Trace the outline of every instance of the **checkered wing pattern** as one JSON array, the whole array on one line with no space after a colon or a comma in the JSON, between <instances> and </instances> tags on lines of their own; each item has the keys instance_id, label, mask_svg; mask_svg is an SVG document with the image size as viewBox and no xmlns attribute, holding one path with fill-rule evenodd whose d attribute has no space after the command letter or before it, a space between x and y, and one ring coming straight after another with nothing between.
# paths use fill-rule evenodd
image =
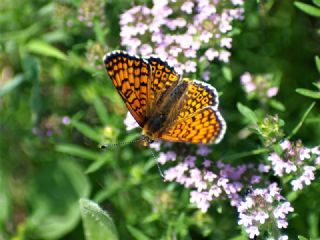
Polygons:
<instances>
[{"instance_id":1,"label":"checkered wing pattern","mask_svg":"<svg viewBox=\"0 0 320 240\"><path fill-rule=\"evenodd\" d=\"M196 80L192 81L188 79L183 79L183 80L188 82L188 87L185 94L183 99L181 102L182 104L178 107L180 108L178 117L177 119L178 121L184 119L198 111L199 111L206 107L211 106L215 109L217 109L218 105L218 94L215 88L208 84Z\"/></svg>"},{"instance_id":2,"label":"checkered wing pattern","mask_svg":"<svg viewBox=\"0 0 320 240\"><path fill-rule=\"evenodd\" d=\"M151 68L151 74L149 88L150 89L148 97L149 101L152 103L156 103L158 98L160 98L162 94L168 90L170 88L174 88L177 84L180 79L180 75L175 71L173 67L169 66L167 62L164 61L157 57L150 57L146 59L149 63ZM153 108L152 104L149 105Z\"/></svg>"},{"instance_id":3,"label":"checkered wing pattern","mask_svg":"<svg viewBox=\"0 0 320 240\"><path fill-rule=\"evenodd\" d=\"M120 51L113 51L105 56L104 60L107 72L117 90L131 113L135 119L144 130L145 134L153 140L160 139L176 142L188 142L198 144L216 143L220 142L226 131L226 125L224 120L218 110L218 95L214 87L208 84L198 81L192 81L188 79L184 79L180 81L180 75L166 62L157 57L142 58Z\"/></svg>"},{"instance_id":4,"label":"checkered wing pattern","mask_svg":"<svg viewBox=\"0 0 320 240\"><path fill-rule=\"evenodd\" d=\"M225 133L226 129L226 125L224 120L219 112L215 107L210 106L202 109L192 114L190 114L185 118L181 120L177 121L164 132L160 138L164 140L175 142L188 142L198 144L219 143L223 137Z\"/></svg>"},{"instance_id":5,"label":"checkered wing pattern","mask_svg":"<svg viewBox=\"0 0 320 240\"><path fill-rule=\"evenodd\" d=\"M106 68L107 72L113 83L126 105L128 109L140 126L143 127L146 121L146 112L148 101L148 80L151 73L149 63L145 60L141 58L131 55L125 52L119 51L114 51L104 56L104 61Z\"/></svg>"}]
</instances>

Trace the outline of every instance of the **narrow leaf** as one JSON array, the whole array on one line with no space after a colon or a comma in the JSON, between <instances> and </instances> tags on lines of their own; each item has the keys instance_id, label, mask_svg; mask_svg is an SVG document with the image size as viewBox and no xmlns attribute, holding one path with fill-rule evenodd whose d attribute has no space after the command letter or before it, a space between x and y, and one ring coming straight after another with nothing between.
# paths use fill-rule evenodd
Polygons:
<instances>
[{"instance_id":1,"label":"narrow leaf","mask_svg":"<svg viewBox=\"0 0 320 240\"><path fill-rule=\"evenodd\" d=\"M308 218L308 222L310 227L310 231L309 231L311 239L317 239L317 238L319 235L319 217L317 213L313 212L314 213L310 213Z\"/></svg>"},{"instance_id":2,"label":"narrow leaf","mask_svg":"<svg viewBox=\"0 0 320 240\"><path fill-rule=\"evenodd\" d=\"M222 69L223 76L225 77L227 81L231 82L232 80L232 72L230 68L229 67L225 67L225 65Z\"/></svg>"},{"instance_id":3,"label":"narrow leaf","mask_svg":"<svg viewBox=\"0 0 320 240\"><path fill-rule=\"evenodd\" d=\"M1 170L0 179L0 189L1 203L2 207L0 208L0 231L4 231L4 227L1 223L4 223L10 219L12 207L12 202L10 196L9 190L7 186L8 186L10 177L9 178L10 174L7 174L6 168L2 162L0 161Z\"/></svg>"},{"instance_id":4,"label":"narrow leaf","mask_svg":"<svg viewBox=\"0 0 320 240\"><path fill-rule=\"evenodd\" d=\"M319 7L320 7L320 0L312 0L315 5Z\"/></svg>"},{"instance_id":5,"label":"narrow leaf","mask_svg":"<svg viewBox=\"0 0 320 240\"><path fill-rule=\"evenodd\" d=\"M307 240L309 239L303 236L299 235L298 238L298 240Z\"/></svg>"},{"instance_id":6,"label":"narrow leaf","mask_svg":"<svg viewBox=\"0 0 320 240\"><path fill-rule=\"evenodd\" d=\"M242 104L238 102L237 105L237 107L240 113L247 119L251 122L256 124L257 122L257 118L254 112L255 111L253 111L249 108Z\"/></svg>"},{"instance_id":7,"label":"narrow leaf","mask_svg":"<svg viewBox=\"0 0 320 240\"><path fill-rule=\"evenodd\" d=\"M18 74L20 75L16 75L15 77L2 87L0 89L0 97L1 97L10 92L20 85L25 79L22 74Z\"/></svg>"},{"instance_id":8,"label":"narrow leaf","mask_svg":"<svg viewBox=\"0 0 320 240\"><path fill-rule=\"evenodd\" d=\"M229 161L243 158L247 157L252 156L263 154L265 154L269 152L270 150L267 148L259 148L261 149L250 150L252 151L242 152L238 153L227 156L226 156L222 159L227 160Z\"/></svg>"},{"instance_id":9,"label":"narrow leaf","mask_svg":"<svg viewBox=\"0 0 320 240\"><path fill-rule=\"evenodd\" d=\"M132 226L128 225L127 228L131 234L134 238L134 239L141 240L149 240L150 238L148 237L143 233L139 230L135 228Z\"/></svg>"},{"instance_id":10,"label":"narrow leaf","mask_svg":"<svg viewBox=\"0 0 320 240\"><path fill-rule=\"evenodd\" d=\"M296 89L296 92L304 96L316 99L320 99L320 92L318 91L314 91L306 89L301 88L297 88L299 89Z\"/></svg>"},{"instance_id":11,"label":"narrow leaf","mask_svg":"<svg viewBox=\"0 0 320 240\"><path fill-rule=\"evenodd\" d=\"M272 99L269 101L270 106L271 106L275 109L281 111L285 111L286 108L285 107L282 103L276 100Z\"/></svg>"},{"instance_id":12,"label":"narrow leaf","mask_svg":"<svg viewBox=\"0 0 320 240\"><path fill-rule=\"evenodd\" d=\"M101 137L99 133L98 133L92 128L86 124L79 122L75 120L72 120L71 122L72 126L74 126L77 130L90 139L96 142L100 142L101 141Z\"/></svg>"},{"instance_id":13,"label":"narrow leaf","mask_svg":"<svg viewBox=\"0 0 320 240\"><path fill-rule=\"evenodd\" d=\"M40 115L42 108L43 101L42 100L42 96L40 92L40 80L39 78L41 69L40 61L38 58L33 56L27 55L22 60L22 64L24 72L24 77L29 81L32 83L30 102L30 106L32 110L32 122L33 124L37 124L39 120Z\"/></svg>"},{"instance_id":14,"label":"narrow leaf","mask_svg":"<svg viewBox=\"0 0 320 240\"><path fill-rule=\"evenodd\" d=\"M36 39L37 40L32 40L28 43L26 47L30 52L44 56L52 57L55 58L63 60L66 60L67 58L67 57L63 52L51 45L44 41Z\"/></svg>"},{"instance_id":15,"label":"narrow leaf","mask_svg":"<svg viewBox=\"0 0 320 240\"><path fill-rule=\"evenodd\" d=\"M97 39L99 43L104 44L105 42L105 35L103 29L101 25L101 21L94 21L94 29L96 37L96 39Z\"/></svg>"},{"instance_id":16,"label":"narrow leaf","mask_svg":"<svg viewBox=\"0 0 320 240\"><path fill-rule=\"evenodd\" d=\"M89 174L96 171L102 167L107 162L112 159L111 157L111 155L112 157L111 152L108 152L101 154L99 158L91 164L89 166L84 173Z\"/></svg>"},{"instance_id":17,"label":"narrow leaf","mask_svg":"<svg viewBox=\"0 0 320 240\"><path fill-rule=\"evenodd\" d=\"M104 211L94 202L90 200L84 199L83 198L79 200L81 214L85 233L86 240L118 240L118 236L116 228L110 216Z\"/></svg>"},{"instance_id":18,"label":"narrow leaf","mask_svg":"<svg viewBox=\"0 0 320 240\"><path fill-rule=\"evenodd\" d=\"M94 99L94 106L98 116L102 124L107 124L109 122L108 118L108 114L105 107L103 103L99 97L96 97L95 101Z\"/></svg>"},{"instance_id":19,"label":"narrow leaf","mask_svg":"<svg viewBox=\"0 0 320 240\"><path fill-rule=\"evenodd\" d=\"M56 151L69 154L75 156L90 160L96 160L99 158L99 154L95 152L91 151L76 145L70 144L60 144L56 146Z\"/></svg>"},{"instance_id":20,"label":"narrow leaf","mask_svg":"<svg viewBox=\"0 0 320 240\"><path fill-rule=\"evenodd\" d=\"M315 7L311 5L300 2L294 2L294 5L302 11L312 16L316 17L320 17L320 8Z\"/></svg>"},{"instance_id":21,"label":"narrow leaf","mask_svg":"<svg viewBox=\"0 0 320 240\"><path fill-rule=\"evenodd\" d=\"M320 74L320 57L318 56L316 56L315 59L317 69Z\"/></svg>"},{"instance_id":22,"label":"narrow leaf","mask_svg":"<svg viewBox=\"0 0 320 240\"><path fill-rule=\"evenodd\" d=\"M302 117L302 118L297 125L293 130L291 134L289 135L288 139L292 138L299 130L303 124L306 119L308 115L311 111L314 106L315 106L315 102L313 102L306 111Z\"/></svg>"}]
</instances>

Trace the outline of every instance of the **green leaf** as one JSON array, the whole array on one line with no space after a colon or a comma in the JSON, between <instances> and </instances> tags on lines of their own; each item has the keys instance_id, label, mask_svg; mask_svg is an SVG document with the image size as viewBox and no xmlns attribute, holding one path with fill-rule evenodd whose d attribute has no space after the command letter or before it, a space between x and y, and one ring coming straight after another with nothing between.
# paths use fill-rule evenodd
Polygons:
<instances>
[{"instance_id":1,"label":"green leaf","mask_svg":"<svg viewBox=\"0 0 320 240\"><path fill-rule=\"evenodd\" d=\"M91 151L77 145L71 144L58 144L56 147L56 151L66 153L75 156L90 160L96 160L99 158L99 154L95 152Z\"/></svg>"},{"instance_id":2,"label":"green leaf","mask_svg":"<svg viewBox=\"0 0 320 240\"><path fill-rule=\"evenodd\" d=\"M23 75L22 74L18 74L20 75L17 75L11 80L2 87L0 89L0 97L5 96L3 95L7 94L19 86L25 79Z\"/></svg>"},{"instance_id":3,"label":"green leaf","mask_svg":"<svg viewBox=\"0 0 320 240\"><path fill-rule=\"evenodd\" d=\"M232 72L230 68L231 67L228 67L224 66L223 68L222 66L222 71L223 75L229 83L230 82L232 81Z\"/></svg>"},{"instance_id":4,"label":"green leaf","mask_svg":"<svg viewBox=\"0 0 320 240\"><path fill-rule=\"evenodd\" d=\"M281 111L285 111L286 109L284 105L280 102L276 100L272 99L269 101L267 102L271 105L270 106L277 110Z\"/></svg>"},{"instance_id":5,"label":"green leaf","mask_svg":"<svg viewBox=\"0 0 320 240\"><path fill-rule=\"evenodd\" d=\"M292 138L299 130L303 124L306 119L308 115L311 111L315 105L315 102L313 102L306 111L299 122L293 130L291 134L289 135L288 139Z\"/></svg>"},{"instance_id":6,"label":"green leaf","mask_svg":"<svg viewBox=\"0 0 320 240\"><path fill-rule=\"evenodd\" d=\"M72 119L71 124L73 126L80 132L85 136L94 141L99 143L101 140L101 135L98 133L92 128L88 125Z\"/></svg>"},{"instance_id":7,"label":"green leaf","mask_svg":"<svg viewBox=\"0 0 320 240\"><path fill-rule=\"evenodd\" d=\"M112 156L111 152L103 152L105 153L101 153L100 157L95 161L91 164L89 166L84 173L89 174L96 171L102 167L107 162L111 160L112 159L111 156Z\"/></svg>"},{"instance_id":8,"label":"green leaf","mask_svg":"<svg viewBox=\"0 0 320 240\"><path fill-rule=\"evenodd\" d=\"M300 2L294 2L294 5L302 11L312 16L316 17L320 17L320 8L315 7L311 5Z\"/></svg>"},{"instance_id":9,"label":"green leaf","mask_svg":"<svg viewBox=\"0 0 320 240\"><path fill-rule=\"evenodd\" d=\"M86 170L85 173L88 174L92 173L98 170L103 166L104 166L107 161L106 159L100 159L96 161L95 161L91 164L89 166Z\"/></svg>"},{"instance_id":10,"label":"green leaf","mask_svg":"<svg viewBox=\"0 0 320 240\"><path fill-rule=\"evenodd\" d=\"M40 62L38 58L33 56L27 55L22 60L22 62L24 73L25 78L32 83L31 94L30 103L30 107L32 110L32 121L34 125L38 123L40 114L41 114L43 100L42 102L42 96L40 92L39 78L40 74Z\"/></svg>"},{"instance_id":11,"label":"green leaf","mask_svg":"<svg viewBox=\"0 0 320 240\"><path fill-rule=\"evenodd\" d=\"M289 192L286 197L286 198L289 202L293 202L294 201L299 197L299 192L295 192L291 191L293 192Z\"/></svg>"},{"instance_id":12,"label":"green leaf","mask_svg":"<svg viewBox=\"0 0 320 240\"><path fill-rule=\"evenodd\" d=\"M7 177L11 174L7 174L7 172L3 163L0 161L1 170L0 177L0 186L1 206L2 206L0 209L0 232L4 232L5 224L9 219L11 216L11 202L9 188L8 189L9 183L9 177ZM1 233L0 235L1 237Z\"/></svg>"},{"instance_id":13,"label":"green leaf","mask_svg":"<svg viewBox=\"0 0 320 240\"><path fill-rule=\"evenodd\" d=\"M308 217L308 221L310 228L309 232L310 234L310 238L313 239L317 239L317 238L319 235L319 217L317 213L315 212L311 212L313 213L310 213Z\"/></svg>"},{"instance_id":14,"label":"green leaf","mask_svg":"<svg viewBox=\"0 0 320 240\"><path fill-rule=\"evenodd\" d=\"M318 56L316 56L315 59L317 69L320 74L320 57Z\"/></svg>"},{"instance_id":15,"label":"green leaf","mask_svg":"<svg viewBox=\"0 0 320 240\"><path fill-rule=\"evenodd\" d=\"M247 240L248 238L247 234L243 233L242 234L232 238L229 240Z\"/></svg>"},{"instance_id":16,"label":"green leaf","mask_svg":"<svg viewBox=\"0 0 320 240\"><path fill-rule=\"evenodd\" d=\"M320 124L320 116L316 117L311 117L306 120L306 123L309 124Z\"/></svg>"},{"instance_id":17,"label":"green leaf","mask_svg":"<svg viewBox=\"0 0 320 240\"><path fill-rule=\"evenodd\" d=\"M135 239L140 240L150 240L150 238L146 236L146 235L136 228L132 227L134 226L127 225L127 228L128 230Z\"/></svg>"},{"instance_id":18,"label":"green leaf","mask_svg":"<svg viewBox=\"0 0 320 240\"><path fill-rule=\"evenodd\" d=\"M108 112L107 112L105 107L103 103L99 97L96 97L94 101L94 106L98 116L102 124L107 124L109 123Z\"/></svg>"},{"instance_id":19,"label":"green leaf","mask_svg":"<svg viewBox=\"0 0 320 240\"><path fill-rule=\"evenodd\" d=\"M320 82L314 82L312 83L317 89L318 87L319 92L320 90Z\"/></svg>"},{"instance_id":20,"label":"green leaf","mask_svg":"<svg viewBox=\"0 0 320 240\"><path fill-rule=\"evenodd\" d=\"M24 75L27 80L32 82L34 83L38 83L40 74L40 62L38 58L33 56L27 55L22 60L22 64L24 72Z\"/></svg>"},{"instance_id":21,"label":"green leaf","mask_svg":"<svg viewBox=\"0 0 320 240\"><path fill-rule=\"evenodd\" d=\"M78 223L80 218L80 213L78 203L79 198L88 197L90 193L90 186L89 181L83 173L83 171L76 162L65 159L60 161L47 162L42 166L33 171L31 183L29 185L27 191L27 198L29 206L31 206L31 215L27 220L27 232L35 239L59 239L64 235L74 229Z\"/></svg>"},{"instance_id":22,"label":"green leaf","mask_svg":"<svg viewBox=\"0 0 320 240\"><path fill-rule=\"evenodd\" d=\"M252 110L239 102L237 103L237 107L240 113L247 119L252 123L256 124L257 123L257 119L256 115L253 110Z\"/></svg>"},{"instance_id":23,"label":"green leaf","mask_svg":"<svg viewBox=\"0 0 320 240\"><path fill-rule=\"evenodd\" d=\"M93 201L82 198L79 201L81 214L83 222L84 229L86 240L117 240L118 236L116 228L110 216L104 211Z\"/></svg>"},{"instance_id":24,"label":"green leaf","mask_svg":"<svg viewBox=\"0 0 320 240\"><path fill-rule=\"evenodd\" d=\"M105 44L105 37L106 31L104 31L102 26L101 25L101 21L96 20L95 22L94 20L94 25L93 27L95 32L96 38L101 45Z\"/></svg>"},{"instance_id":25,"label":"green leaf","mask_svg":"<svg viewBox=\"0 0 320 240\"><path fill-rule=\"evenodd\" d=\"M316 99L320 99L320 92L318 91L314 91L307 89L302 88L298 88L297 90L296 88L296 92L304 96Z\"/></svg>"},{"instance_id":26,"label":"green leaf","mask_svg":"<svg viewBox=\"0 0 320 240\"><path fill-rule=\"evenodd\" d=\"M26 46L26 47L29 51L30 52L44 56L46 56L56 58L62 60L67 60L67 56L61 51L53 46L44 41L37 39L33 40L31 40Z\"/></svg>"},{"instance_id":27,"label":"green leaf","mask_svg":"<svg viewBox=\"0 0 320 240\"><path fill-rule=\"evenodd\" d=\"M298 240L310 240L306 238L306 237L299 235L298 238Z\"/></svg>"},{"instance_id":28,"label":"green leaf","mask_svg":"<svg viewBox=\"0 0 320 240\"><path fill-rule=\"evenodd\" d=\"M235 154L231 154L231 155L223 157L224 160L232 161L234 160L256 155L265 154L271 151L267 148L259 148L261 149L257 149L245 152L240 152Z\"/></svg>"},{"instance_id":29,"label":"green leaf","mask_svg":"<svg viewBox=\"0 0 320 240\"><path fill-rule=\"evenodd\" d=\"M319 7L320 7L320 0L312 0L315 5Z\"/></svg>"}]
</instances>

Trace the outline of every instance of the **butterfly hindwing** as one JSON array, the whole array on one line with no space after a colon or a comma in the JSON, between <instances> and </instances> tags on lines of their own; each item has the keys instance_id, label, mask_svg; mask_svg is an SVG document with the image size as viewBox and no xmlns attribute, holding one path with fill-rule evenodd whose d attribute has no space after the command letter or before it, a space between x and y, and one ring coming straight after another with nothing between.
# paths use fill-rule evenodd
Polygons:
<instances>
[{"instance_id":1,"label":"butterfly hindwing","mask_svg":"<svg viewBox=\"0 0 320 240\"><path fill-rule=\"evenodd\" d=\"M201 110L206 107L211 106L216 109L218 108L218 95L216 89L210 85L196 80L192 81L188 79L183 79L183 81L187 81L188 85L186 92L180 102L179 107L179 113L176 121L178 121L188 117L189 116L194 113Z\"/></svg>"},{"instance_id":2,"label":"butterfly hindwing","mask_svg":"<svg viewBox=\"0 0 320 240\"><path fill-rule=\"evenodd\" d=\"M148 93L148 79L150 75L150 67L147 61L139 57L133 56L125 52L119 51L113 51L105 56L104 60L107 72L117 90L124 101L128 109L140 126L144 125L146 121L146 112L148 100L147 97Z\"/></svg>"},{"instance_id":3,"label":"butterfly hindwing","mask_svg":"<svg viewBox=\"0 0 320 240\"><path fill-rule=\"evenodd\" d=\"M209 106L198 111L179 121L174 122L167 130L163 132L160 136L161 139L174 142L188 142L198 144L219 143L224 135L226 130L226 124L219 111L217 111L215 107Z\"/></svg>"},{"instance_id":4,"label":"butterfly hindwing","mask_svg":"<svg viewBox=\"0 0 320 240\"><path fill-rule=\"evenodd\" d=\"M180 102L175 103L174 110L177 112L171 115L175 116L174 119L170 119L169 124L160 136L161 139L180 142L204 143L218 143L222 138L226 129L226 125L224 120L218 110L218 94L215 88L208 84L196 80L192 81L184 78L182 83L187 85L185 92L179 101Z\"/></svg>"}]
</instances>

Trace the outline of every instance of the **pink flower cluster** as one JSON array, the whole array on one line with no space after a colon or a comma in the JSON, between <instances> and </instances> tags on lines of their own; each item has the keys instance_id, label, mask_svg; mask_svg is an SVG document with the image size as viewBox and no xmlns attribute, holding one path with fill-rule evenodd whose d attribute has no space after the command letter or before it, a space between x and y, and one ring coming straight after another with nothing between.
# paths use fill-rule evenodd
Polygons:
<instances>
[{"instance_id":1,"label":"pink flower cluster","mask_svg":"<svg viewBox=\"0 0 320 240\"><path fill-rule=\"evenodd\" d=\"M216 164L218 169L215 171L209 169L212 163L209 159L205 159L202 162L202 167L197 167L196 163L197 157L192 155L189 155L181 162L165 171L164 176L165 180L170 181L174 181L185 186L187 188L193 189L191 193L190 201L193 203L205 213L210 206L210 204L214 199L223 198L228 198L230 201L232 206L237 206L241 199L240 193L243 189L246 183L251 185L260 183L262 179L259 175L252 174L256 168L253 164L245 165L245 164L234 167L228 164L225 164L220 161ZM173 154L169 152L164 154L168 162ZM197 150L204 148L201 145Z\"/></svg>"},{"instance_id":2,"label":"pink flower cluster","mask_svg":"<svg viewBox=\"0 0 320 240\"><path fill-rule=\"evenodd\" d=\"M232 23L234 19L243 19L243 0L189 0L185 1L179 0L170 0L158 1L154 0L152 8L145 6L136 6L128 10L121 15L120 23L121 27L121 43L130 53L135 54L146 55L155 54L160 57L166 59L177 71L196 72L199 63L209 64L207 62L216 59L228 63L230 55L229 49L232 47L232 39L228 34L232 29Z\"/></svg>"},{"instance_id":3,"label":"pink flower cluster","mask_svg":"<svg viewBox=\"0 0 320 240\"><path fill-rule=\"evenodd\" d=\"M293 178L290 182L294 191L301 190L304 186L309 185L315 178L315 171L320 162L320 146L315 147L311 148L304 147L300 141L293 143L287 140L285 140L280 144L282 152L280 154L274 152L269 155L268 159L276 176L282 177L285 175L289 175Z\"/></svg>"},{"instance_id":4,"label":"pink flower cluster","mask_svg":"<svg viewBox=\"0 0 320 240\"><path fill-rule=\"evenodd\" d=\"M138 127L139 127L139 125L134 118L130 112L128 111L125 120L124 118L124 123L126 127L126 130L129 131Z\"/></svg>"},{"instance_id":5,"label":"pink flower cluster","mask_svg":"<svg viewBox=\"0 0 320 240\"><path fill-rule=\"evenodd\" d=\"M286 217L289 212L293 212L291 205L280 194L280 189L276 183L270 184L263 179L263 174L270 171L270 166L262 164L258 166L251 164L242 164L234 167L229 164L225 164L220 161L216 163L217 170L209 169L212 162L206 158L202 163L203 167L199 168L196 163L197 157L190 155L181 162L165 171L164 176L165 180L170 181L174 181L192 190L190 194L190 202L196 205L202 212L206 212L214 200L221 199L228 199L231 205L237 208L239 215L239 225L243 226L248 235L251 239L260 235L261 232L267 232L271 225L278 229L287 228L287 222ZM170 151L166 153L161 153L162 165L164 158L167 162L175 160L176 154ZM252 191L244 197L243 193L250 184ZM202 152L206 146L199 146L197 152ZM289 239L284 235L277 238L282 240ZM267 186L266 188L259 188L260 185Z\"/></svg>"},{"instance_id":6,"label":"pink flower cluster","mask_svg":"<svg viewBox=\"0 0 320 240\"><path fill-rule=\"evenodd\" d=\"M246 72L240 77L240 81L243 86L244 89L250 99L254 98L261 99L270 98L276 96L278 92L278 87L276 83L271 75L252 75L252 74L248 72Z\"/></svg>"},{"instance_id":7,"label":"pink flower cluster","mask_svg":"<svg viewBox=\"0 0 320 240\"><path fill-rule=\"evenodd\" d=\"M281 201L285 199L280 195L280 189L275 182L266 188L256 188L241 201L238 207L239 217L238 223L244 227L245 227L247 233L251 239L255 237L260 235L261 230L266 229L266 230L271 226L275 225L279 229L283 228L287 228L288 224L286 220L286 216L289 212L293 212L293 208L291 207L290 203L286 201ZM280 236L282 237L277 239L287 239L287 236Z\"/></svg>"},{"instance_id":8,"label":"pink flower cluster","mask_svg":"<svg viewBox=\"0 0 320 240\"><path fill-rule=\"evenodd\" d=\"M83 23L88 27L93 27L95 19L96 20L102 25L104 25L105 21L104 4L104 2L100 0L86 0L82 1L78 11L78 20Z\"/></svg>"},{"instance_id":9,"label":"pink flower cluster","mask_svg":"<svg viewBox=\"0 0 320 240\"><path fill-rule=\"evenodd\" d=\"M271 170L275 170L275 175L282 176L286 172L290 173L298 168L296 162L284 161L275 153L270 154L269 159L271 164L259 164L258 166L254 164L242 164L235 166L218 161L214 164L208 157L212 150L206 145L198 145L195 153L184 157L180 156L175 152L171 150L160 150L161 143L157 142L149 146L159 152L158 162L162 165L165 164L176 163L164 171L164 180L176 182L191 190L190 195L190 202L203 212L206 212L215 199L226 199L230 201L231 206L235 207L239 214L239 218L238 222L245 230L251 239L261 235L265 232L269 232L270 226L280 229L287 228L288 224L286 218L289 213L294 211L291 206L280 193L281 190L276 183L269 183L264 176L266 173L270 174ZM298 151L296 146L286 140L281 145L285 156L291 151L293 156L300 161L304 161L308 159L313 159L314 163L320 165L320 151L319 147L308 149L301 146ZM306 165L302 167L303 172L300 178L305 184L310 183L314 176L313 171L315 170ZM274 239L284 240L288 240L288 236L285 235L279 236ZM162 144L162 149L167 149L171 147L170 143ZM250 185L250 192L245 194ZM179 158L179 162L175 163L177 158Z\"/></svg>"}]
</instances>

